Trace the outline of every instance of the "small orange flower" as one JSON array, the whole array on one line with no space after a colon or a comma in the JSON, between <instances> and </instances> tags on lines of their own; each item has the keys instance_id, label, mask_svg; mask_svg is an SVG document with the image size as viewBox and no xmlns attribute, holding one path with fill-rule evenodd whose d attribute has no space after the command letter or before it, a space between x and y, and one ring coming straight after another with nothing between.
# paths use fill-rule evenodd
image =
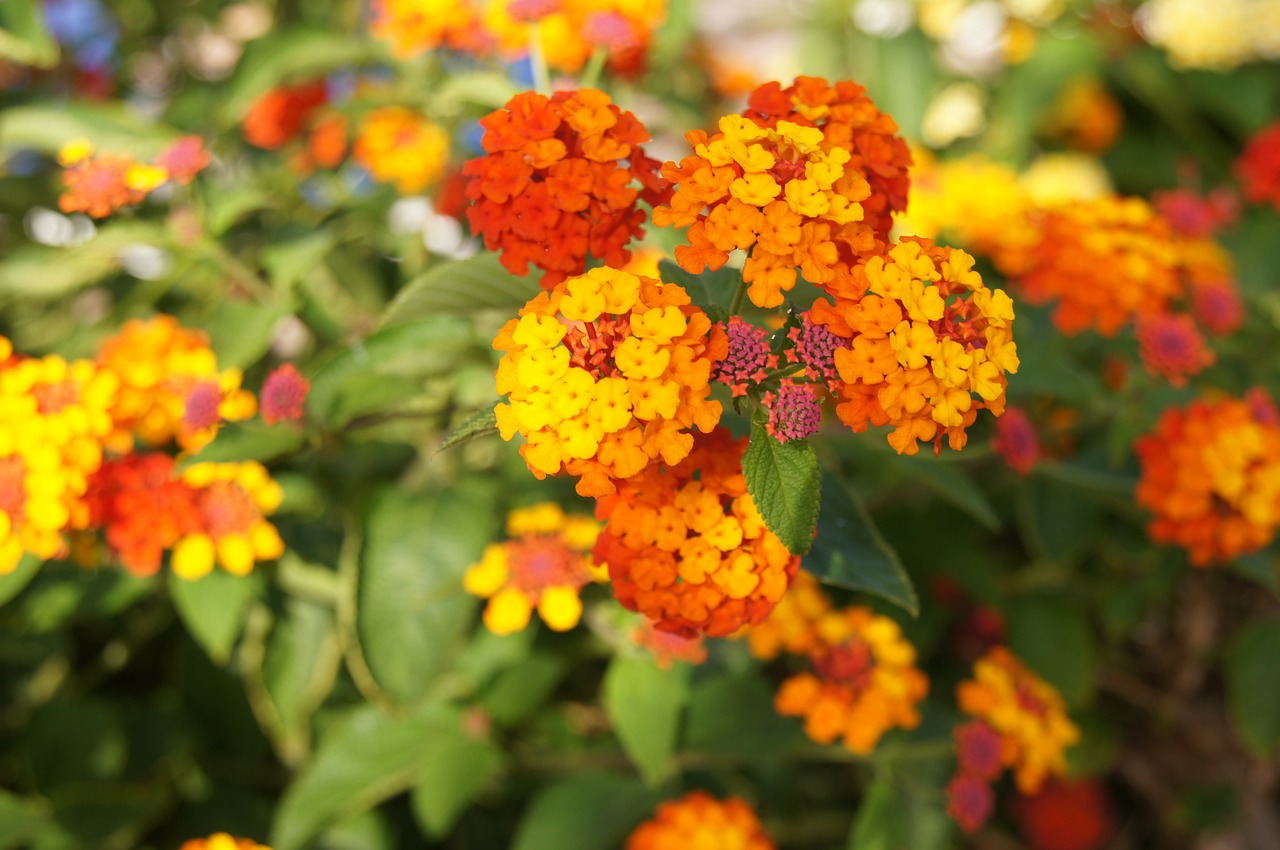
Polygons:
<instances>
[{"instance_id":1,"label":"small orange flower","mask_svg":"<svg viewBox=\"0 0 1280 850\"><path fill-rule=\"evenodd\" d=\"M501 252L502 263L512 274L526 275L530 263L544 270L541 280L544 289L585 270L588 255L618 269L632 257L627 243L641 236L645 215L637 203L661 204L669 195L669 188L658 174L659 163L646 156L640 144L649 140L648 132L632 113L618 109L602 91L588 90L558 92L550 99L531 91L517 95L503 108L480 120L486 131L481 143L488 154L469 161L463 171L470 179L466 192L474 205L466 211L473 230L484 237L487 249Z\"/></svg>"},{"instance_id":2,"label":"small orange flower","mask_svg":"<svg viewBox=\"0 0 1280 850\"><path fill-rule=\"evenodd\" d=\"M775 846L766 833L752 808L743 800L732 796L721 801L702 791L693 791L676 800L659 805L655 817L637 827L628 838L625 850L754 850L775 850Z\"/></svg>"},{"instance_id":3,"label":"small orange flower","mask_svg":"<svg viewBox=\"0 0 1280 850\"><path fill-rule=\"evenodd\" d=\"M1198 373L1215 361L1215 355L1205 344L1203 337L1190 316L1167 313L1142 314L1136 318L1135 329L1141 358L1149 373L1162 376L1174 387L1185 386L1187 377Z\"/></svg>"},{"instance_id":4,"label":"small orange flower","mask_svg":"<svg viewBox=\"0 0 1280 850\"><path fill-rule=\"evenodd\" d=\"M443 46L467 48L478 44L479 11L471 0L373 0L370 30L374 36L389 42L393 53L400 58L406 58Z\"/></svg>"},{"instance_id":5,"label":"small orange flower","mask_svg":"<svg viewBox=\"0 0 1280 850\"><path fill-rule=\"evenodd\" d=\"M462 582L467 592L489 600L483 616L486 627L496 634L504 635L524 630L535 608L546 625L556 631L566 631L577 625L583 611L578 591L590 582L606 580L605 569L593 563L590 553L601 527L589 517L568 515L555 503L544 503L512 511L507 520L508 541L487 546L481 560L466 571Z\"/></svg>"},{"instance_id":6,"label":"small orange flower","mask_svg":"<svg viewBox=\"0 0 1280 850\"><path fill-rule=\"evenodd\" d=\"M137 575L153 575L159 570L163 553L172 548L184 537L199 532L201 521L196 502L196 491L175 475L174 460L167 455L155 453L132 453L120 459L108 460L90 480L87 498L89 509L89 527L103 529L108 544L126 569Z\"/></svg>"},{"instance_id":7,"label":"small orange flower","mask_svg":"<svg viewBox=\"0 0 1280 850\"><path fill-rule=\"evenodd\" d=\"M1091 78L1081 78L1072 81L1064 88L1056 103L1051 107L1046 129L1050 136L1063 139L1073 148L1095 154L1100 154L1111 146L1123 125L1124 115L1122 108L1101 82Z\"/></svg>"},{"instance_id":8,"label":"small orange flower","mask_svg":"<svg viewBox=\"0 0 1280 850\"><path fill-rule=\"evenodd\" d=\"M131 157L122 154L103 153L82 158L66 168L62 175L64 191L59 200L59 207L63 213L83 212L94 218L102 218L121 208L141 203L153 186L138 179L138 168L144 168Z\"/></svg>"},{"instance_id":9,"label":"small orange flower","mask_svg":"<svg viewBox=\"0 0 1280 850\"><path fill-rule=\"evenodd\" d=\"M445 131L411 109L399 106L389 106L374 110L364 118L352 152L354 160L369 170L374 180L394 184L398 192L408 195L420 192L439 178L448 160L449 144Z\"/></svg>"},{"instance_id":10,"label":"small orange flower","mask_svg":"<svg viewBox=\"0 0 1280 850\"><path fill-rule=\"evenodd\" d=\"M183 843L178 850L272 850L268 847L257 843L249 839L235 838L226 833L217 833L206 838L198 838L189 840Z\"/></svg>"},{"instance_id":11,"label":"small orange flower","mask_svg":"<svg viewBox=\"0 0 1280 850\"><path fill-rule=\"evenodd\" d=\"M751 654L756 658L767 661L776 658L781 654L807 655L820 650L824 642L818 626L832 611L830 600L815 577L802 569L797 574L790 589L778 602L766 620L754 626L745 633Z\"/></svg>"},{"instance_id":12,"label":"small orange flower","mask_svg":"<svg viewBox=\"0 0 1280 850\"><path fill-rule=\"evenodd\" d=\"M691 301L683 288L603 266L562 282L533 299L500 332L493 346L504 353L497 372L497 390L509 399L495 408L503 439L511 440L518 432L527 440L520 450L531 471L539 478L565 471L579 478L577 491L586 497L614 493L615 481L633 477L659 458L669 465L681 462L693 446L692 428L708 433L720 419L721 403L709 399L711 365L727 353L726 337Z\"/></svg>"},{"instance_id":13,"label":"small orange flower","mask_svg":"<svg viewBox=\"0 0 1280 850\"><path fill-rule=\"evenodd\" d=\"M1153 432L1137 440L1136 449L1143 472L1136 491L1137 502L1155 514L1148 531L1155 542L1173 543L1187 549L1194 566L1226 561L1269 544L1280 525L1280 427L1265 410L1242 400L1223 398L1193 402L1184 409L1170 408L1162 414Z\"/></svg>"},{"instance_id":14,"label":"small orange flower","mask_svg":"<svg viewBox=\"0 0 1280 850\"><path fill-rule=\"evenodd\" d=\"M260 148L271 150L280 148L299 135L317 109L327 101L326 83L321 80L295 85L277 87L264 94L249 108L242 125L243 136L248 143Z\"/></svg>"},{"instance_id":15,"label":"small orange flower","mask_svg":"<svg viewBox=\"0 0 1280 850\"><path fill-rule=\"evenodd\" d=\"M181 473L181 482L194 490L195 507L199 518L197 528L182 537L174 546L171 565L176 575L187 580L197 580L212 570L215 562L228 572L242 577L252 571L255 562L272 560L284 553L284 545L276 529L265 517L275 512L284 497L280 485L271 479L265 467L255 462L237 463L201 463L192 465Z\"/></svg>"},{"instance_id":16,"label":"small orange flower","mask_svg":"<svg viewBox=\"0 0 1280 850\"><path fill-rule=\"evenodd\" d=\"M597 500L596 517L609 521L595 548L596 562L607 563L616 598L627 608L648 615L658 628L684 635L726 636L746 625L762 622L786 590L800 563L766 527L747 491L740 464L747 440L735 441L725 429L718 429L694 441L692 451L677 464L651 464L639 475L619 484L617 493Z\"/></svg>"}]
</instances>

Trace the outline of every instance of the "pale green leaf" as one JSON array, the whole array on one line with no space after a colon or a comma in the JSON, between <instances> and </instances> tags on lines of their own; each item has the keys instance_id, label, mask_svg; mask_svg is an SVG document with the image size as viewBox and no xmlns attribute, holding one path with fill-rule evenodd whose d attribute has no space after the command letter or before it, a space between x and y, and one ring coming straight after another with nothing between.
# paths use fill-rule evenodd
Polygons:
<instances>
[{"instance_id":1,"label":"pale green leaf","mask_svg":"<svg viewBox=\"0 0 1280 850\"><path fill-rule=\"evenodd\" d=\"M601 688L602 702L623 747L649 786L659 786L674 770L673 756L676 746L681 712L688 697L688 665L672 665L663 670L648 655L616 656L606 671Z\"/></svg>"}]
</instances>

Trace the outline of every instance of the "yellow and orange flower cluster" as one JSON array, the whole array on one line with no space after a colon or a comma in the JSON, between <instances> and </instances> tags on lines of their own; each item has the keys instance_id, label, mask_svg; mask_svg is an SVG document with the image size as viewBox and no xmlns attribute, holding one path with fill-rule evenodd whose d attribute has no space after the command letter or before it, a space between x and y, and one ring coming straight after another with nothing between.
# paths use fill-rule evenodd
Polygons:
<instances>
[{"instance_id":1,"label":"yellow and orange flower cluster","mask_svg":"<svg viewBox=\"0 0 1280 850\"><path fill-rule=\"evenodd\" d=\"M753 655L768 660L782 652L807 656L813 671L796 674L783 682L774 701L780 715L804 718L805 733L817 743L826 744L839 740L852 752L863 755L872 751L885 733L894 728L913 729L921 720L916 706L928 692L928 678L915 665L916 653L896 623L861 606L835 610L815 578L800 572L794 586L765 622L746 633Z\"/></svg>"},{"instance_id":2,"label":"yellow and orange flower cluster","mask_svg":"<svg viewBox=\"0 0 1280 850\"><path fill-rule=\"evenodd\" d=\"M368 169L375 181L393 184L399 193L407 195L421 192L439 178L448 162L449 140L445 131L414 110L401 106L386 106L374 110L364 117L352 152L356 162Z\"/></svg>"},{"instance_id":3,"label":"yellow and orange flower cluster","mask_svg":"<svg viewBox=\"0 0 1280 850\"><path fill-rule=\"evenodd\" d=\"M468 592L488 600L483 617L486 628L498 635L510 634L526 628L534 609L551 630L565 631L577 625L582 613L580 589L593 581L604 581L607 575L604 567L595 565L590 554L600 531L600 525L587 516L568 515L556 503L543 503L509 512L506 525L508 541L487 545L480 561L468 568L463 578L463 586Z\"/></svg>"},{"instance_id":4,"label":"yellow and orange flower cluster","mask_svg":"<svg viewBox=\"0 0 1280 850\"><path fill-rule=\"evenodd\" d=\"M615 594L624 607L647 615L659 629L686 635L724 636L765 619L786 590L800 563L766 527L747 490L741 463L747 439L735 440L724 428L696 438L691 452L677 464L651 464L639 475L619 484L617 493L597 500L596 516L608 522L594 550L597 563L607 563Z\"/></svg>"},{"instance_id":5,"label":"yellow and orange flower cluster","mask_svg":"<svg viewBox=\"0 0 1280 850\"><path fill-rule=\"evenodd\" d=\"M892 425L889 443L901 454L916 454L919 440L933 441L938 448L944 435L953 449L962 449L967 441L966 430L983 407L1000 416L1004 409L1007 374L1015 373L1020 365L1012 336L1013 302L1002 290L988 289L973 268L973 258L959 249L937 247L927 240L906 237L883 256L874 257L854 269L852 289L833 289L834 304L821 299L813 308L813 319L850 342L833 355L842 385L838 417L857 433L872 425Z\"/></svg>"},{"instance_id":6,"label":"yellow and orange flower cluster","mask_svg":"<svg viewBox=\"0 0 1280 850\"><path fill-rule=\"evenodd\" d=\"M1202 566L1226 561L1269 544L1280 525L1280 426L1271 414L1246 400L1223 398L1193 402L1184 409L1172 408L1163 413L1153 432L1138 440L1136 448L1143 472L1136 491L1137 502L1155 514L1148 531L1155 542L1178 544L1189 552L1193 565Z\"/></svg>"},{"instance_id":7,"label":"yellow and orange flower cluster","mask_svg":"<svg viewBox=\"0 0 1280 850\"><path fill-rule=\"evenodd\" d=\"M140 162L130 155L110 152L96 152L92 143L84 139L69 142L59 151L58 162L64 169L62 176L64 191L59 200L59 208L65 213L83 212L94 218L102 218L121 208L139 204L153 191L169 181L186 185L212 160L198 136L181 137L163 151L154 163Z\"/></svg>"},{"instance_id":8,"label":"yellow and orange flower cluster","mask_svg":"<svg viewBox=\"0 0 1280 850\"><path fill-rule=\"evenodd\" d=\"M659 163L645 155L641 144L649 140L648 131L632 113L618 109L602 91L586 89L572 92L559 91L550 99L534 92L523 92L479 122L486 130L481 142L487 155L468 161L463 171L469 178L466 191L473 204L466 212L473 229L484 238L487 249L500 251L502 264L513 274L526 275L530 264L544 270L541 282L546 289L568 276L585 271L588 255L619 269L632 257L627 243L641 235L645 215L637 203L661 204L669 197L669 188L658 174Z\"/></svg>"},{"instance_id":9,"label":"yellow and orange flower cluster","mask_svg":"<svg viewBox=\"0 0 1280 850\"><path fill-rule=\"evenodd\" d=\"M218 369L216 357L204 332L182 328L173 317L161 315L148 320L131 320L102 345L97 362L119 378L120 387L110 412L117 428L107 443L115 452L125 453L132 448L135 435L146 445L159 446L175 440L184 451L196 451L212 440L222 422L249 419L256 413L256 398L241 387L242 373L236 369Z\"/></svg>"},{"instance_id":10,"label":"yellow and orange flower cluster","mask_svg":"<svg viewBox=\"0 0 1280 850\"><path fill-rule=\"evenodd\" d=\"M241 838L236 838L226 833L216 833L206 838L199 838L191 839L183 843L178 850L271 850L271 848L249 839Z\"/></svg>"},{"instance_id":11,"label":"yellow and orange flower cluster","mask_svg":"<svg viewBox=\"0 0 1280 850\"><path fill-rule=\"evenodd\" d=\"M588 497L614 493L615 482L635 476L660 457L668 465L680 464L693 446L692 428L708 433L720 419L721 403L709 399L711 365L727 353L727 340L679 286L605 267L567 280L533 299L500 331L493 346L504 353L497 370L497 390L510 401L496 406L497 420L504 440L520 434L526 439L520 450L531 471L539 478L565 471L579 478L577 492Z\"/></svg>"},{"instance_id":12,"label":"yellow and orange flower cluster","mask_svg":"<svg viewBox=\"0 0 1280 850\"><path fill-rule=\"evenodd\" d=\"M676 247L676 260L692 274L721 268L735 249L749 251L743 276L750 285L747 293L753 304L765 309L779 306L797 281L797 269L811 284L828 284L847 274L850 261L874 248L876 234L865 223L861 202L870 196L870 186L861 171L851 166L851 153L841 146L825 149L822 129L779 120L773 128L739 115L721 117L717 134L710 136L700 130L685 134L696 153L663 168L663 175L678 187L669 205L654 208L654 223L661 226L688 227L687 244Z\"/></svg>"},{"instance_id":13,"label":"yellow and orange flower cluster","mask_svg":"<svg viewBox=\"0 0 1280 850\"><path fill-rule=\"evenodd\" d=\"M731 797L721 800L701 791L693 791L676 800L659 805L654 818L641 824L630 834L624 850L770 850L775 850L775 845L768 836L751 806L739 798Z\"/></svg>"},{"instance_id":14,"label":"yellow and orange flower cluster","mask_svg":"<svg viewBox=\"0 0 1280 850\"><path fill-rule=\"evenodd\" d=\"M960 710L980 721L999 737L998 764L1013 771L1018 789L1025 794L1035 793L1049 776L1063 776L1066 767L1065 751L1079 740L1080 732L1068 716L1061 696L1055 688L1040 678L1004 647L995 647L975 663L973 679L963 681L956 687ZM979 752L988 749L978 736L973 736L976 747L960 753L961 767L970 764L981 774L990 774L989 758Z\"/></svg>"}]
</instances>

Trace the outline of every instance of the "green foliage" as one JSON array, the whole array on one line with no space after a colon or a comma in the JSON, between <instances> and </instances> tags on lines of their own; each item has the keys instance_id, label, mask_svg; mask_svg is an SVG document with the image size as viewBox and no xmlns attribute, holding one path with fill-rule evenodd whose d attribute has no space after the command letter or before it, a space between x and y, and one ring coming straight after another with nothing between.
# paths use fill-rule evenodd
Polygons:
<instances>
[{"instance_id":1,"label":"green foliage","mask_svg":"<svg viewBox=\"0 0 1280 850\"><path fill-rule=\"evenodd\" d=\"M387 309L382 319L382 327L392 327L422 320L442 314L470 314L484 310L502 311L506 314L513 314L541 291L530 279L513 277L500 263L496 254L483 253L468 259L441 265L408 282Z\"/></svg>"},{"instance_id":2,"label":"green foliage","mask_svg":"<svg viewBox=\"0 0 1280 850\"><path fill-rule=\"evenodd\" d=\"M1267 620L1249 624L1237 634L1226 658L1225 673L1232 718L1240 738L1249 749L1259 757L1268 757L1280 749L1280 655L1276 652L1280 644L1280 620Z\"/></svg>"},{"instance_id":3,"label":"green foliage","mask_svg":"<svg viewBox=\"0 0 1280 850\"><path fill-rule=\"evenodd\" d=\"M511 850L538 850L549 846L567 850L604 850L617 845L638 822L649 815L660 798L636 779L603 773L584 773L547 786L528 806L515 835Z\"/></svg>"},{"instance_id":4,"label":"green foliage","mask_svg":"<svg viewBox=\"0 0 1280 850\"><path fill-rule=\"evenodd\" d=\"M464 810L501 772L503 765L503 751L492 741L470 737L465 733L441 740L434 752L422 764L412 790L411 799L414 814L428 836L438 838L447 834Z\"/></svg>"},{"instance_id":5,"label":"green foliage","mask_svg":"<svg viewBox=\"0 0 1280 850\"><path fill-rule=\"evenodd\" d=\"M676 747L681 712L688 697L688 669L686 665L674 665L662 670L651 658L639 656L619 656L612 661L604 676L601 688L602 702L621 744L648 785L658 787L669 777L675 766L672 757Z\"/></svg>"},{"instance_id":6,"label":"green foliage","mask_svg":"<svg viewBox=\"0 0 1280 850\"><path fill-rule=\"evenodd\" d=\"M232 649L240 633L251 602L261 594L262 584L260 575L236 576L217 568L198 580L191 581L172 574L169 581L169 591L176 609L193 636L217 663L227 663Z\"/></svg>"},{"instance_id":7,"label":"green foliage","mask_svg":"<svg viewBox=\"0 0 1280 850\"><path fill-rule=\"evenodd\" d=\"M761 413L753 418L750 442L743 458L743 470L749 492L766 525L792 553L802 555L810 550L817 521L821 494L818 462L812 448L805 439L781 443L766 432L767 421Z\"/></svg>"}]
</instances>

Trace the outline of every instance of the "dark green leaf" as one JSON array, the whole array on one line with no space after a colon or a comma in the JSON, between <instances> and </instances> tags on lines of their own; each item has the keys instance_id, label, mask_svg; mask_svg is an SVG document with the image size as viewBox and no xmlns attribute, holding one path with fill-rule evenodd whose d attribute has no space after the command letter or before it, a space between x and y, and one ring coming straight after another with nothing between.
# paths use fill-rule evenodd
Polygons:
<instances>
[{"instance_id":1,"label":"dark green leaf","mask_svg":"<svg viewBox=\"0 0 1280 850\"><path fill-rule=\"evenodd\" d=\"M945 811L946 802L943 790L948 768L946 760L938 759L912 764L891 762L878 773L861 800L847 846L851 850L940 850L953 846L954 829Z\"/></svg>"},{"instance_id":2,"label":"dark green leaf","mask_svg":"<svg viewBox=\"0 0 1280 850\"><path fill-rule=\"evenodd\" d=\"M284 728L291 731L304 728L309 717L322 703L332 688L341 660L340 648L330 608L308 600L291 596L286 599L284 615L275 622L266 648L262 673L264 683Z\"/></svg>"},{"instance_id":3,"label":"dark green leaf","mask_svg":"<svg viewBox=\"0 0 1280 850\"><path fill-rule=\"evenodd\" d=\"M250 602L262 593L261 575L236 576L216 567L212 572L195 581L189 581L171 573L169 583L170 594L179 615L192 635L215 662L225 665L244 624Z\"/></svg>"},{"instance_id":4,"label":"dark green leaf","mask_svg":"<svg viewBox=\"0 0 1280 850\"><path fill-rule=\"evenodd\" d=\"M467 259L435 266L406 285L388 307L382 318L381 327L388 328L427 319L442 314L469 315L482 310L499 310L512 316L541 291L534 277L515 277L502 266L496 254L486 252Z\"/></svg>"},{"instance_id":5,"label":"dark green leaf","mask_svg":"<svg viewBox=\"0 0 1280 850\"><path fill-rule=\"evenodd\" d=\"M1080 605L1059 595L1037 594L1016 599L1009 613L1009 642L1012 649L1030 668L1059 690L1068 704L1079 705L1087 701L1093 692L1096 658L1094 639L1087 619Z\"/></svg>"},{"instance_id":6,"label":"dark green leaf","mask_svg":"<svg viewBox=\"0 0 1280 850\"><path fill-rule=\"evenodd\" d=\"M616 656L608 667L601 686L602 702L623 747L649 786L658 786L670 775L675 765L672 757L675 751L681 711L688 696L688 665L672 665L664 670L648 655Z\"/></svg>"},{"instance_id":7,"label":"dark green leaf","mask_svg":"<svg viewBox=\"0 0 1280 850\"><path fill-rule=\"evenodd\" d=\"M1018 514L1024 534L1033 549L1046 558L1058 563L1069 562L1089 547L1102 515L1102 505L1078 488L1041 475L1035 475L1022 482L1019 489Z\"/></svg>"},{"instance_id":8,"label":"dark green leaf","mask_svg":"<svg viewBox=\"0 0 1280 850\"><path fill-rule=\"evenodd\" d=\"M1251 623L1240 630L1226 657L1224 670L1232 719L1240 737L1250 751L1260 758L1268 758L1280 750L1280 619Z\"/></svg>"},{"instance_id":9,"label":"dark green leaf","mask_svg":"<svg viewBox=\"0 0 1280 850\"><path fill-rule=\"evenodd\" d=\"M661 798L634 778L602 773L578 775L545 788L529 805L517 829L511 850L611 850L621 845L622 841L640 821L650 816Z\"/></svg>"},{"instance_id":10,"label":"dark green leaf","mask_svg":"<svg viewBox=\"0 0 1280 850\"><path fill-rule=\"evenodd\" d=\"M451 432L440 444L436 449L437 453L481 437L498 433L495 410L491 409L484 409L471 414Z\"/></svg>"},{"instance_id":11,"label":"dark green leaf","mask_svg":"<svg viewBox=\"0 0 1280 850\"><path fill-rule=\"evenodd\" d=\"M781 443L766 432L766 420L758 413L752 423L750 442L743 458L743 470L749 492L766 525L793 554L804 554L811 548L820 502L820 480L817 460L807 440L797 440Z\"/></svg>"},{"instance_id":12,"label":"dark green leaf","mask_svg":"<svg viewBox=\"0 0 1280 850\"><path fill-rule=\"evenodd\" d=\"M659 273L662 281L682 285L690 295L694 304L702 308L711 317L712 321L726 321L728 317L728 306L732 300L742 276L741 269L723 268L715 272L705 271L700 274L691 274L674 262L664 260L659 263Z\"/></svg>"},{"instance_id":13,"label":"dark green leaf","mask_svg":"<svg viewBox=\"0 0 1280 850\"><path fill-rule=\"evenodd\" d=\"M127 741L120 712L115 705L105 700L86 698L71 702L52 703L42 707L32 715L29 727L25 729L23 738L37 787L46 794L57 787L93 780L115 780L124 771L127 755Z\"/></svg>"},{"instance_id":14,"label":"dark green leaf","mask_svg":"<svg viewBox=\"0 0 1280 850\"><path fill-rule=\"evenodd\" d=\"M800 724L782 717L774 710L772 689L761 677L753 675L728 675L704 680L696 684L689 702L687 722L684 730L683 748L694 752L728 756L749 761L775 759L792 746L804 741Z\"/></svg>"},{"instance_id":15,"label":"dark green leaf","mask_svg":"<svg viewBox=\"0 0 1280 850\"><path fill-rule=\"evenodd\" d=\"M484 692L481 703L495 723L500 726L511 726L521 721L542 707L549 699L566 672L566 661L558 655L545 651L535 651L520 663L501 672Z\"/></svg>"},{"instance_id":16,"label":"dark green leaf","mask_svg":"<svg viewBox=\"0 0 1280 850\"><path fill-rule=\"evenodd\" d=\"M954 463L941 461L935 457L901 457L898 461L908 476L924 484L954 506L963 511L990 531L999 531L1003 524L993 505L982 490L963 469Z\"/></svg>"},{"instance_id":17,"label":"dark green leaf","mask_svg":"<svg viewBox=\"0 0 1280 850\"><path fill-rule=\"evenodd\" d=\"M901 607L913 616L919 616L919 603L914 587L897 553L884 539L872 521L860 498L843 482L833 475L823 475L823 488L826 504L811 551L803 562L805 569L824 582L877 595Z\"/></svg>"},{"instance_id":18,"label":"dark green leaf","mask_svg":"<svg viewBox=\"0 0 1280 850\"><path fill-rule=\"evenodd\" d=\"M299 850L327 826L365 811L412 786L420 769L447 740L463 735L461 712L449 707L428 703L409 714L393 717L372 706L357 707L338 729L332 730L309 764L300 772L284 794L273 823L270 845L277 850Z\"/></svg>"},{"instance_id":19,"label":"dark green leaf","mask_svg":"<svg viewBox=\"0 0 1280 850\"><path fill-rule=\"evenodd\" d=\"M430 758L422 764L411 794L411 803L415 816L428 836L438 839L446 835L466 808L502 770L503 760L502 750L491 741L462 734L440 741Z\"/></svg>"},{"instance_id":20,"label":"dark green leaf","mask_svg":"<svg viewBox=\"0 0 1280 850\"><path fill-rule=\"evenodd\" d=\"M4 604L19 594L29 584L39 571L42 564L41 560L29 554L24 554L15 568L10 573L0 574L0 605Z\"/></svg>"},{"instance_id":21,"label":"dark green leaf","mask_svg":"<svg viewBox=\"0 0 1280 850\"><path fill-rule=\"evenodd\" d=\"M250 461L265 462L299 449L306 441L305 434L287 425L268 426L257 422L243 423L228 423L221 426L214 440L194 454L184 458L179 465L182 469L198 463L211 462L220 463Z\"/></svg>"},{"instance_id":22,"label":"dark green leaf","mask_svg":"<svg viewBox=\"0 0 1280 850\"><path fill-rule=\"evenodd\" d=\"M423 693L461 647L478 600L462 591L461 578L466 568L478 559L485 545L492 540L498 524L490 506L479 499L455 492L412 495L390 488L376 497L368 513L359 590L359 632L369 665L380 685L397 701L409 702Z\"/></svg>"}]
</instances>

